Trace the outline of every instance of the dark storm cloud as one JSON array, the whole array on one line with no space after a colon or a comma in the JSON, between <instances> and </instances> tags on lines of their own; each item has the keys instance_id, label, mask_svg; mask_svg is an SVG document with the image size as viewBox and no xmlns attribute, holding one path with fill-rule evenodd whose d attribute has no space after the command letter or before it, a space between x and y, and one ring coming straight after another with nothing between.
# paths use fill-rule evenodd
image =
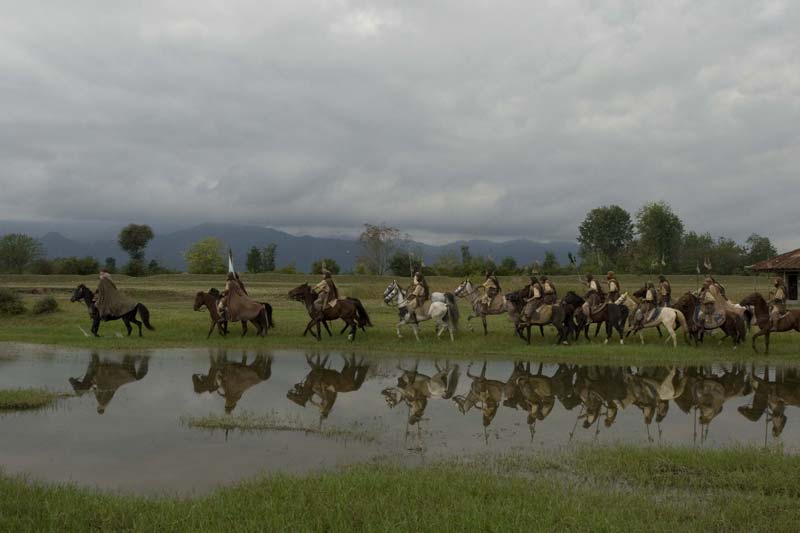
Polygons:
<instances>
[{"instance_id":1,"label":"dark storm cloud","mask_svg":"<svg viewBox=\"0 0 800 533\"><path fill-rule=\"evenodd\" d=\"M105 2L9 3L0 22L0 208L4 219L89 219L118 223L132 220L189 224L208 220L257 223L306 231L355 232L364 221L386 221L414 234L572 240L587 209L614 202L634 211L646 201L668 200L691 229L743 239L753 231L769 235L785 246L800 244L792 214L800 201L799 169L800 69L799 7L797 3L721 0L717 2L556 1L550 2L170 2L142 7Z\"/></svg>"}]
</instances>

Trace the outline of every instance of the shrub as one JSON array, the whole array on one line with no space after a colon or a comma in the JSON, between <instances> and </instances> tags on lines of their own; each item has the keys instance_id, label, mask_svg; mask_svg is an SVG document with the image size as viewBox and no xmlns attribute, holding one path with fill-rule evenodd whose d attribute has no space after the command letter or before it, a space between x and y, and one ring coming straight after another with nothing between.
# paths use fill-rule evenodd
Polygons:
<instances>
[{"instance_id":1,"label":"shrub","mask_svg":"<svg viewBox=\"0 0 800 533\"><path fill-rule=\"evenodd\" d=\"M21 298L18 294L8 289L0 289L0 314L13 315L24 313L25 308Z\"/></svg>"},{"instance_id":2,"label":"shrub","mask_svg":"<svg viewBox=\"0 0 800 533\"><path fill-rule=\"evenodd\" d=\"M43 314L52 313L58 310L59 306L57 301L54 297L50 296L44 296L36 301L31 311L35 314Z\"/></svg>"}]
</instances>

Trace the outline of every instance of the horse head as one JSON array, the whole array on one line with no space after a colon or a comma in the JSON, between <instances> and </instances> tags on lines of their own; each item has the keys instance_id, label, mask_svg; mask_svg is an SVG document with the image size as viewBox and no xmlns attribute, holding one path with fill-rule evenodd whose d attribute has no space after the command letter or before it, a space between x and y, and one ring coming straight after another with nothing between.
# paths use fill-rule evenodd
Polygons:
<instances>
[{"instance_id":1,"label":"horse head","mask_svg":"<svg viewBox=\"0 0 800 533\"><path fill-rule=\"evenodd\" d=\"M399 285L395 279L386 288L383 294L383 300L385 304L390 304L394 300L397 295L403 293Z\"/></svg>"},{"instance_id":2,"label":"horse head","mask_svg":"<svg viewBox=\"0 0 800 533\"><path fill-rule=\"evenodd\" d=\"M195 296L193 307L193 311L199 311L206 303L205 301L206 293L202 291L198 291Z\"/></svg>"},{"instance_id":3,"label":"horse head","mask_svg":"<svg viewBox=\"0 0 800 533\"><path fill-rule=\"evenodd\" d=\"M614 303L617 305L621 305L623 304L627 301L628 297L628 292L624 292Z\"/></svg>"},{"instance_id":4,"label":"horse head","mask_svg":"<svg viewBox=\"0 0 800 533\"><path fill-rule=\"evenodd\" d=\"M70 302L74 302L85 299L85 298L90 297L91 291L83 284L81 284L76 287L70 299Z\"/></svg>"},{"instance_id":5,"label":"horse head","mask_svg":"<svg viewBox=\"0 0 800 533\"><path fill-rule=\"evenodd\" d=\"M474 291L471 283L468 278L461 282L458 286L452 293L457 297L461 297L464 295L469 294Z\"/></svg>"},{"instance_id":6,"label":"horse head","mask_svg":"<svg viewBox=\"0 0 800 533\"><path fill-rule=\"evenodd\" d=\"M309 284L306 282L292 289L288 293L288 298L295 301L303 301L311 291Z\"/></svg>"}]
</instances>

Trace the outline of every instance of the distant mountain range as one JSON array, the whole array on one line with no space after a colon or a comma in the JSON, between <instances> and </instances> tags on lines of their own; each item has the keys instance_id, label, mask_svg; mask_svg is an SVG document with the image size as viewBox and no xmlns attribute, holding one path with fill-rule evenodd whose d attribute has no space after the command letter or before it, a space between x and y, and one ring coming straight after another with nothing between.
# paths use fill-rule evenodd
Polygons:
<instances>
[{"instance_id":1,"label":"distant mountain range","mask_svg":"<svg viewBox=\"0 0 800 533\"><path fill-rule=\"evenodd\" d=\"M335 259L344 271L353 270L360 251L359 243L355 239L297 236L270 228L247 225L209 223L158 235L149 243L146 252L148 260L155 259L169 268L183 270L186 266L182 253L195 242L206 237L217 237L232 249L238 267L244 270L246 252L253 246L264 247L270 243L277 244L276 266L280 268L293 263L301 271L309 272L312 262L324 257ZM450 253L460 258L461 246L469 246L472 256L489 257L498 263L505 257L512 257L520 264L529 264L536 260L542 261L546 251L553 251L563 265L568 261L568 252L576 253L578 245L574 242L537 242L529 240L514 240L498 243L485 240L468 240L439 245L412 242L411 246L422 253L427 264L432 264L441 254ZM25 232L23 227L14 227L12 231L24 232L39 238L45 247L48 258L72 256L92 256L103 262L106 257L115 257L118 265L124 264L128 259L127 254L120 249L115 240L82 241L77 238L68 238L60 233L51 231L41 235L31 232ZM9 232L9 228L0 223L0 235Z\"/></svg>"}]
</instances>

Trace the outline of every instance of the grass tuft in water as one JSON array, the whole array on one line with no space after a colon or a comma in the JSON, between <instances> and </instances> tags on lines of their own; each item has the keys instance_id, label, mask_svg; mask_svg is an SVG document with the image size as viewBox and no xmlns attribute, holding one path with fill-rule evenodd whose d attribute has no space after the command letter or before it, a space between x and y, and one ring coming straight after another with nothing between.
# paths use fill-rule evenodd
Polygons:
<instances>
[{"instance_id":1,"label":"grass tuft in water","mask_svg":"<svg viewBox=\"0 0 800 533\"><path fill-rule=\"evenodd\" d=\"M321 426L317 427L305 426L299 418L288 416L277 411L271 411L261 414L244 411L235 415L224 415L212 414L202 417L182 416L179 421L186 427L213 431L217 430L228 431L236 430L244 432L261 431L279 431L298 432L336 439L354 439L366 442L371 442L375 440L375 436L355 429L347 429Z\"/></svg>"},{"instance_id":2,"label":"grass tuft in water","mask_svg":"<svg viewBox=\"0 0 800 533\"><path fill-rule=\"evenodd\" d=\"M44 389L27 388L23 389L16 389L0 390L0 411L13 411L30 410L43 408L51 404L61 397L61 395Z\"/></svg>"}]
</instances>

